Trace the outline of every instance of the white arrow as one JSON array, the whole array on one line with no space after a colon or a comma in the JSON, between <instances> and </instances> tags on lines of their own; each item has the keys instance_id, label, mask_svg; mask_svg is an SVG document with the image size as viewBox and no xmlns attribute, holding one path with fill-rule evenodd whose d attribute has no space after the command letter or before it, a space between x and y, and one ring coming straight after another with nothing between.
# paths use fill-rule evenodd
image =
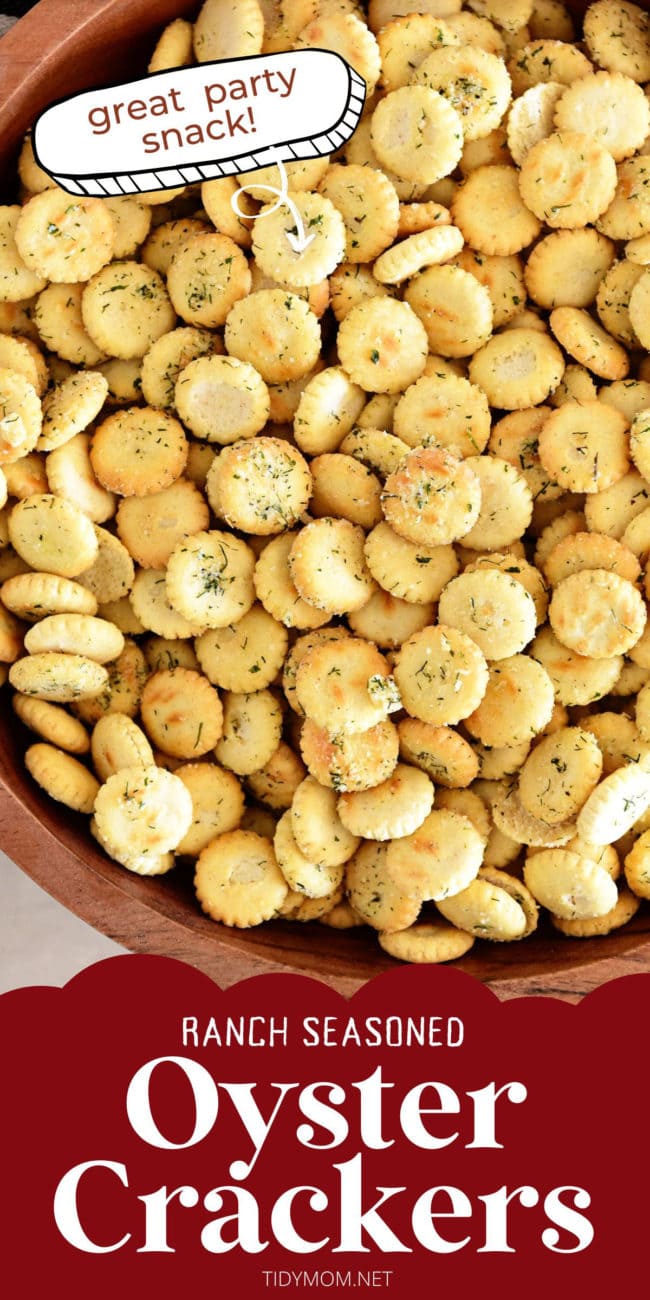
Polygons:
<instances>
[{"instance_id":1,"label":"white arrow","mask_svg":"<svg viewBox=\"0 0 650 1300\"><path fill-rule=\"evenodd\" d=\"M315 237L315 233L306 235L302 217L296 205L288 194L288 177L281 157L273 149L273 160L278 169L280 177L280 188L254 183L249 186L245 185L240 186L233 194L231 198L231 206L237 215L248 220L255 220L273 214L282 203L287 206L294 220L294 229L286 232L286 237L293 251L298 255L305 251ZM239 207L238 196L252 189L257 193L261 190L276 196L276 202L269 208L253 217L248 213L243 212Z\"/></svg>"},{"instance_id":2,"label":"white arrow","mask_svg":"<svg viewBox=\"0 0 650 1300\"><path fill-rule=\"evenodd\" d=\"M315 233L306 236L301 216L295 204L287 197L286 202L295 220L295 231L286 231L286 237L294 251L298 254L303 253L315 237Z\"/></svg>"}]
</instances>

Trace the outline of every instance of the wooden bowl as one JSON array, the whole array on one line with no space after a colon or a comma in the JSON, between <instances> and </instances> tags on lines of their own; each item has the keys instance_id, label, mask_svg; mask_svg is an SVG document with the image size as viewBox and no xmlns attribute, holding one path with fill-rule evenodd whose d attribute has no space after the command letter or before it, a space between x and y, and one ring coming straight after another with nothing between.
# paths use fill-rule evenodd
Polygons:
<instances>
[{"instance_id":1,"label":"wooden bowl","mask_svg":"<svg viewBox=\"0 0 650 1300\"><path fill-rule=\"evenodd\" d=\"M377 973L395 965L380 949L368 929L341 934L316 924L275 923L244 932L225 929L205 918L194 900L190 873L179 869L164 879L141 879L111 862L101 853L88 833L86 820L44 797L28 776L21 760L27 737L13 715L6 687L0 695L0 844L39 885L96 928L133 951L175 956L211 975L222 988L252 974L294 971L313 976L349 995ZM23 133L43 106L73 92L141 73L153 45L153 36L172 17L197 11L193 0L95 0L44 0L0 42L0 172L3 202L15 195L15 162ZM571 1001L614 976L650 969L650 913L644 909L625 930L607 938L578 941L563 940L549 928L520 945L480 943L456 966L490 986L502 999L523 994L553 994Z\"/></svg>"}]
</instances>

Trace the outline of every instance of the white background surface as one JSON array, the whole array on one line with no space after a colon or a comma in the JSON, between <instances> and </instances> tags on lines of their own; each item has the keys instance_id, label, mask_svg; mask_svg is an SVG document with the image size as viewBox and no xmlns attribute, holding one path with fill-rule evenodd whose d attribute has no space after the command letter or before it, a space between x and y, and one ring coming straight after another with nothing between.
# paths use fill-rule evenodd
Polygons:
<instances>
[{"instance_id":1,"label":"white background surface","mask_svg":"<svg viewBox=\"0 0 650 1300\"><path fill-rule=\"evenodd\" d=\"M41 984L61 986L76 973L97 961L126 951L69 912L42 890L0 850L0 994L11 989Z\"/></svg>"}]
</instances>

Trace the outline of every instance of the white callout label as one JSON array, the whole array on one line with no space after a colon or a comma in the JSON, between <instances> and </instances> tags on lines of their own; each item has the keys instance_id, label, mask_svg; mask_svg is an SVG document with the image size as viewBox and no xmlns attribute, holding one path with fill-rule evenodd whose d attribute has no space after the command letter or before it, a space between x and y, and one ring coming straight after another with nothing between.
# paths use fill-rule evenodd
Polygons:
<instances>
[{"instance_id":1,"label":"white callout label","mask_svg":"<svg viewBox=\"0 0 650 1300\"><path fill-rule=\"evenodd\" d=\"M366 83L338 53L319 49L304 50L220 61L156 73L129 83L79 93L46 109L38 118L32 135L36 160L69 193L101 197L163 189L246 172L274 163L326 156L341 147L358 125L365 101Z\"/></svg>"}]
</instances>

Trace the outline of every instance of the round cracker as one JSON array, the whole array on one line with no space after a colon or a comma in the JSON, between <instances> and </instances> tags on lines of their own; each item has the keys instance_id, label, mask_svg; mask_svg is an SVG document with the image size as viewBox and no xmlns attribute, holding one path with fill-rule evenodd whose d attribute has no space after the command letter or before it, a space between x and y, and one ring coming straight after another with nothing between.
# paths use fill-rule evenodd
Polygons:
<instances>
[{"instance_id":1,"label":"round cracker","mask_svg":"<svg viewBox=\"0 0 650 1300\"><path fill-rule=\"evenodd\" d=\"M292 202L295 211L284 205L271 204L262 208L254 228L252 241L253 251L258 266L263 273L278 282L297 287L316 285L329 275L344 258L346 251L346 232L343 218L334 203L322 193L303 192L294 195ZM304 246L295 246L287 236L295 237L297 211L307 240Z\"/></svg>"},{"instance_id":2,"label":"round cracker","mask_svg":"<svg viewBox=\"0 0 650 1300\"><path fill-rule=\"evenodd\" d=\"M393 184L383 172L370 167L348 162L348 165L330 164L318 189L338 210L343 220L346 234L345 255L337 260L354 264L371 262L392 244L398 233L399 217L399 200Z\"/></svg>"},{"instance_id":3,"label":"round cracker","mask_svg":"<svg viewBox=\"0 0 650 1300\"><path fill-rule=\"evenodd\" d=\"M274 681L284 662L288 643L287 630L259 604L255 605L235 623L219 628L210 629L197 638L195 645L198 662L210 682L222 689L236 692L249 693L256 689L264 689Z\"/></svg>"},{"instance_id":4,"label":"round cracker","mask_svg":"<svg viewBox=\"0 0 650 1300\"><path fill-rule=\"evenodd\" d=\"M641 148L650 130L650 106L642 89L628 75L617 72L600 71L583 78L578 79L565 89L555 108L555 125L560 132L576 130L600 141L617 162L629 157Z\"/></svg>"},{"instance_id":5,"label":"round cracker","mask_svg":"<svg viewBox=\"0 0 650 1300\"><path fill-rule=\"evenodd\" d=\"M173 391L173 400L179 417L195 436L223 445L254 436L264 428L270 413L270 400L267 386L253 366L234 357L213 355L196 357L179 371Z\"/></svg>"},{"instance_id":6,"label":"round cracker","mask_svg":"<svg viewBox=\"0 0 650 1300\"><path fill-rule=\"evenodd\" d=\"M72 578L80 576L97 556L98 544L93 525L85 515L70 503L50 493L41 493L25 498L14 506L8 521L10 539L18 554L34 569L42 568L61 577Z\"/></svg>"},{"instance_id":7,"label":"round cracker","mask_svg":"<svg viewBox=\"0 0 650 1300\"><path fill-rule=\"evenodd\" d=\"M552 825L577 815L601 777L603 765L602 755L595 737L589 732L577 727L563 727L539 741L521 768L518 787L519 797L525 809L534 816Z\"/></svg>"},{"instance_id":8,"label":"round cracker","mask_svg":"<svg viewBox=\"0 0 650 1300\"><path fill-rule=\"evenodd\" d=\"M97 721L93 729L91 741L92 760L97 775L102 782L124 767L151 765L154 761L153 752L145 734L133 720L123 713L106 713Z\"/></svg>"},{"instance_id":9,"label":"round cracker","mask_svg":"<svg viewBox=\"0 0 650 1300\"><path fill-rule=\"evenodd\" d=\"M294 836L299 849L309 860L329 866L338 866L348 861L359 845L360 838L345 826L338 815L336 792L323 786L312 776L307 776L296 789L291 805L291 823Z\"/></svg>"},{"instance_id":10,"label":"round cracker","mask_svg":"<svg viewBox=\"0 0 650 1300\"><path fill-rule=\"evenodd\" d=\"M404 764L398 763L388 780L366 791L340 794L337 805L338 816L348 831L361 838L383 841L410 835L421 825L430 812L434 802L434 788L428 776L422 771Z\"/></svg>"},{"instance_id":11,"label":"round cracker","mask_svg":"<svg viewBox=\"0 0 650 1300\"><path fill-rule=\"evenodd\" d=\"M316 317L307 304L297 295L281 289L267 289L254 292L236 302L229 312L226 322L225 337L226 347L229 354L252 364L266 383L278 383L303 377L312 369L318 359L321 341L320 328Z\"/></svg>"},{"instance_id":12,"label":"round cracker","mask_svg":"<svg viewBox=\"0 0 650 1300\"><path fill-rule=\"evenodd\" d=\"M524 868L524 879L533 896L554 915L567 920L578 920L604 915L615 906L618 896L618 889L606 870L590 860L570 851L556 849L532 855L526 861Z\"/></svg>"},{"instance_id":13,"label":"round cracker","mask_svg":"<svg viewBox=\"0 0 650 1300\"><path fill-rule=\"evenodd\" d=\"M477 758L467 740L451 727L438 727L411 717L405 717L398 724L400 755L409 763L427 773L437 786L455 790L467 787L478 775L479 766Z\"/></svg>"},{"instance_id":14,"label":"round cracker","mask_svg":"<svg viewBox=\"0 0 650 1300\"><path fill-rule=\"evenodd\" d=\"M200 63L259 54L262 50L264 30L264 19L262 9L256 0L241 0L234 9L226 0L204 0L193 28L193 42L195 58Z\"/></svg>"},{"instance_id":15,"label":"round cracker","mask_svg":"<svg viewBox=\"0 0 650 1300\"><path fill-rule=\"evenodd\" d=\"M479 517L481 498L480 482L474 469L444 447L415 448L406 456L398 469L386 479L382 500L383 511L387 522L393 530L408 541L430 547L449 543L463 537L474 525Z\"/></svg>"},{"instance_id":16,"label":"round cracker","mask_svg":"<svg viewBox=\"0 0 650 1300\"><path fill-rule=\"evenodd\" d=\"M405 298L424 326L430 350L445 357L469 357L490 338L493 326L493 307L488 289L469 272L458 266L446 265L429 267L414 278L406 287Z\"/></svg>"},{"instance_id":17,"label":"round cracker","mask_svg":"<svg viewBox=\"0 0 650 1300\"><path fill-rule=\"evenodd\" d=\"M297 534L289 554L289 568L291 576L302 599L331 614L349 613L364 606L375 589L375 584L365 562L364 551L365 535L360 527L346 520L323 517L308 524Z\"/></svg>"},{"instance_id":18,"label":"round cracker","mask_svg":"<svg viewBox=\"0 0 650 1300\"><path fill-rule=\"evenodd\" d=\"M285 901L289 888L279 866L270 841L252 831L229 831L211 841L199 855L194 878L196 892L201 908L214 920L240 928L255 926L273 917Z\"/></svg>"},{"instance_id":19,"label":"round cracker","mask_svg":"<svg viewBox=\"0 0 650 1300\"><path fill-rule=\"evenodd\" d=\"M291 889L308 897L317 899L328 897L341 885L343 877L343 866L312 861L299 847L294 836L291 810L286 810L278 821L274 836L274 848L280 869Z\"/></svg>"},{"instance_id":20,"label":"round cracker","mask_svg":"<svg viewBox=\"0 0 650 1300\"><path fill-rule=\"evenodd\" d=\"M632 582L604 569L585 569L564 578L555 589L549 609L549 622L559 640L577 653L592 658L610 658L627 653L641 637L646 623L646 610L644 602Z\"/></svg>"},{"instance_id":21,"label":"round cracker","mask_svg":"<svg viewBox=\"0 0 650 1300\"><path fill-rule=\"evenodd\" d=\"M308 771L319 783L340 793L349 790L365 790L386 780L395 767L398 755L398 730L388 721L379 723L363 732L332 735L323 727L319 727L311 718L306 718L301 730L300 743L301 753Z\"/></svg>"},{"instance_id":22,"label":"round cracker","mask_svg":"<svg viewBox=\"0 0 650 1300\"><path fill-rule=\"evenodd\" d=\"M460 375L429 375L425 374L407 389L399 399L395 408L393 423L394 433L412 448L432 442L444 446L462 457L474 456L484 451L490 434L490 413L486 397L482 390Z\"/></svg>"},{"instance_id":23,"label":"round cracker","mask_svg":"<svg viewBox=\"0 0 650 1300\"><path fill-rule=\"evenodd\" d=\"M85 727L62 707L49 702L15 692L12 696L12 707L17 716L24 725L58 748L74 754L84 754L90 751L90 739Z\"/></svg>"},{"instance_id":24,"label":"round cracker","mask_svg":"<svg viewBox=\"0 0 650 1300\"><path fill-rule=\"evenodd\" d=\"M84 327L91 339L102 352L124 359L141 358L155 340L173 328L176 322L175 312L161 276L153 270L129 259L112 263L98 271L85 285L81 298L81 313Z\"/></svg>"},{"instance_id":25,"label":"round cracker","mask_svg":"<svg viewBox=\"0 0 650 1300\"><path fill-rule=\"evenodd\" d=\"M420 899L410 895L393 881L387 869L387 855L389 846L375 841L367 841L362 843L346 866L346 886L350 903L366 923L376 930L386 933L402 932L416 921L421 907Z\"/></svg>"},{"instance_id":26,"label":"round cracker","mask_svg":"<svg viewBox=\"0 0 650 1300\"><path fill-rule=\"evenodd\" d=\"M248 776L258 771L266 765L275 753L280 743L282 722L281 708L275 695L267 689L253 693L225 693L223 697L223 733L215 748L216 757L223 766L241 776Z\"/></svg>"},{"instance_id":27,"label":"round cracker","mask_svg":"<svg viewBox=\"0 0 650 1300\"><path fill-rule=\"evenodd\" d=\"M546 626L539 631L530 648L530 654L544 666L553 683L557 701L568 706L589 704L610 692L616 683L623 666L623 659L619 656L608 659L594 659L583 656L565 646L558 640L550 627Z\"/></svg>"},{"instance_id":28,"label":"round cracker","mask_svg":"<svg viewBox=\"0 0 650 1300\"><path fill-rule=\"evenodd\" d=\"M544 402L559 384L564 371L565 363L561 351L548 335L531 328L516 327L493 337L474 353L469 365L469 379L485 391L491 405L508 411L528 408Z\"/></svg>"},{"instance_id":29,"label":"round cracker","mask_svg":"<svg viewBox=\"0 0 650 1300\"><path fill-rule=\"evenodd\" d=\"M642 82L650 79L650 26L647 13L637 5L623 0L598 0L589 7L585 17L584 32L585 41L591 55L600 66L630 77L635 81Z\"/></svg>"},{"instance_id":30,"label":"round cracker","mask_svg":"<svg viewBox=\"0 0 650 1300\"><path fill-rule=\"evenodd\" d=\"M33 778L46 792L53 799L64 804L76 812L90 814L93 810L95 800L100 784L89 770L70 754L48 743L37 743L28 747L25 753L25 765Z\"/></svg>"},{"instance_id":31,"label":"round cracker","mask_svg":"<svg viewBox=\"0 0 650 1300\"><path fill-rule=\"evenodd\" d=\"M500 57L477 46L445 45L437 48L422 61L413 76L411 84L427 86L444 95L460 116L464 140L483 139L498 126L508 107L511 97L511 81L504 62Z\"/></svg>"},{"instance_id":32,"label":"round cracker","mask_svg":"<svg viewBox=\"0 0 650 1300\"><path fill-rule=\"evenodd\" d=\"M408 85L388 93L378 104L372 116L371 129L372 145L382 165L403 180L429 185L452 173L462 154L463 126L459 113L439 92L424 85Z\"/></svg>"},{"instance_id":33,"label":"round cracker","mask_svg":"<svg viewBox=\"0 0 650 1300\"><path fill-rule=\"evenodd\" d=\"M499 942L513 941L522 938L527 931L527 918L524 909L511 892L494 884L492 880L480 877L471 882L466 888L453 897L438 904L439 911L453 924L468 931L476 937Z\"/></svg>"},{"instance_id":34,"label":"round cracker","mask_svg":"<svg viewBox=\"0 0 650 1300\"><path fill-rule=\"evenodd\" d=\"M544 730L553 713L554 697L552 681L543 666L527 655L517 654L491 664L489 670L489 679L485 694L477 709L465 719L465 728L485 746L501 747L523 743Z\"/></svg>"},{"instance_id":35,"label":"round cracker","mask_svg":"<svg viewBox=\"0 0 650 1300\"><path fill-rule=\"evenodd\" d=\"M397 959L413 964L434 963L455 960L465 955L474 944L473 936L449 924L424 922L414 924L399 932L382 932L379 936L379 943L382 949Z\"/></svg>"},{"instance_id":36,"label":"round cracker","mask_svg":"<svg viewBox=\"0 0 650 1300\"><path fill-rule=\"evenodd\" d=\"M99 663L105 663L116 659L124 648L124 637L118 628L107 620L89 615L64 613L46 616L33 625L26 634L24 640L25 648L30 654L50 652L80 653Z\"/></svg>"},{"instance_id":37,"label":"round cracker","mask_svg":"<svg viewBox=\"0 0 650 1300\"><path fill-rule=\"evenodd\" d=\"M202 674L190 669L179 667L168 670L160 670L151 674L145 683L140 702L142 722L149 739L160 749L173 757L188 759L198 758L214 748L222 734L223 712L218 693Z\"/></svg>"},{"instance_id":38,"label":"round cracker","mask_svg":"<svg viewBox=\"0 0 650 1300\"><path fill-rule=\"evenodd\" d=\"M197 533L177 544L169 559L165 575L166 596L169 603L189 624L202 629L209 627L226 627L249 611L255 600L253 577L255 557L250 547L242 540L229 533L215 529Z\"/></svg>"},{"instance_id":39,"label":"round cracker","mask_svg":"<svg viewBox=\"0 0 650 1300\"><path fill-rule=\"evenodd\" d=\"M9 681L13 687L22 694L57 703L65 703L98 696L108 684L108 672L102 665L82 655L53 652L45 652L18 659L9 669Z\"/></svg>"},{"instance_id":40,"label":"round cracker","mask_svg":"<svg viewBox=\"0 0 650 1300\"><path fill-rule=\"evenodd\" d=\"M575 131L556 131L533 146L524 159L519 175L519 189L524 202L532 213L551 227L568 229L585 226L597 220L608 208L614 197L617 184L616 166L611 154L600 142L581 132Z\"/></svg>"},{"instance_id":41,"label":"round cracker","mask_svg":"<svg viewBox=\"0 0 650 1300\"><path fill-rule=\"evenodd\" d=\"M484 841L470 821L461 814L444 809L433 809L413 834L390 841L386 855L386 871L392 881L405 893L421 900L440 901L465 889L476 876L483 860Z\"/></svg>"},{"instance_id":42,"label":"round cracker","mask_svg":"<svg viewBox=\"0 0 650 1300\"><path fill-rule=\"evenodd\" d=\"M524 535L532 519L533 499L530 489L523 474L506 460L489 454L481 456L471 456L467 461L479 479L481 494L481 508L477 519L470 530L463 535L463 546L486 551L501 551Z\"/></svg>"},{"instance_id":43,"label":"round cracker","mask_svg":"<svg viewBox=\"0 0 650 1300\"><path fill-rule=\"evenodd\" d=\"M593 494L607 489L623 478L629 468L627 422L620 412L596 400L585 402L568 401L549 415L541 431L538 446L541 463L554 480L567 490Z\"/></svg>"},{"instance_id":44,"label":"round cracker","mask_svg":"<svg viewBox=\"0 0 650 1300\"><path fill-rule=\"evenodd\" d=\"M650 807L650 776L643 762L638 764L630 763L609 774L597 785L583 806L577 821L578 833L584 838L598 845L612 843L621 838Z\"/></svg>"},{"instance_id":45,"label":"round cracker","mask_svg":"<svg viewBox=\"0 0 650 1300\"><path fill-rule=\"evenodd\" d=\"M473 170L456 191L451 208L452 218L463 234L468 244L477 251L491 255L512 255L528 247L540 233L542 219L537 211L532 209L520 192L520 178L522 173L509 164L486 164Z\"/></svg>"},{"instance_id":46,"label":"round cracker","mask_svg":"<svg viewBox=\"0 0 650 1300\"><path fill-rule=\"evenodd\" d=\"M105 419L94 431L90 452L90 460L97 479L105 488L122 496L143 496L163 490L179 478L186 464L188 452L187 440L180 422L167 412L148 407L133 406L116 412Z\"/></svg>"},{"instance_id":47,"label":"round cracker","mask_svg":"<svg viewBox=\"0 0 650 1300\"><path fill-rule=\"evenodd\" d=\"M623 889L619 894L617 901L609 912L594 918L569 920L552 916L551 921L555 929L571 938L589 938L610 933L626 924L634 917L640 905L639 899L631 891Z\"/></svg>"},{"instance_id":48,"label":"round cracker","mask_svg":"<svg viewBox=\"0 0 650 1300\"><path fill-rule=\"evenodd\" d=\"M17 574L6 580L0 589L0 594L3 604L22 619L33 622L50 615L62 613L72 613L92 615L97 613L97 601L94 595L78 582L51 573L30 572Z\"/></svg>"},{"instance_id":49,"label":"round cracker","mask_svg":"<svg viewBox=\"0 0 650 1300\"><path fill-rule=\"evenodd\" d=\"M458 573L459 564L452 545L426 546L410 541L394 531L387 522L383 521L367 535L364 548L367 565L372 575L382 588L398 599L417 604L427 604L438 599L446 583Z\"/></svg>"},{"instance_id":50,"label":"round cracker","mask_svg":"<svg viewBox=\"0 0 650 1300\"><path fill-rule=\"evenodd\" d=\"M25 264L40 277L54 283L70 283L88 280L109 262L114 254L114 226L110 211L102 199L74 196L55 186L31 197L22 209L15 228L16 245Z\"/></svg>"},{"instance_id":51,"label":"round cracker","mask_svg":"<svg viewBox=\"0 0 650 1300\"><path fill-rule=\"evenodd\" d=\"M475 640L462 631L442 623L436 627L425 628L405 641L395 657L394 673L402 701L410 716L437 726L452 726L468 716L478 707L487 687L488 671L484 656Z\"/></svg>"},{"instance_id":52,"label":"round cracker","mask_svg":"<svg viewBox=\"0 0 650 1300\"><path fill-rule=\"evenodd\" d=\"M528 592L513 576L496 569L485 571L478 570L461 574L450 582L441 595L438 613L440 622L455 628L474 640L489 660L500 660L521 652L534 636L537 622L534 601Z\"/></svg>"},{"instance_id":53,"label":"round cracker","mask_svg":"<svg viewBox=\"0 0 650 1300\"><path fill-rule=\"evenodd\" d=\"M293 582L289 567L289 558L297 533L289 531L271 539L258 558L253 575L254 590L264 609L287 628L314 629L321 627L331 619L329 613L319 609L303 600Z\"/></svg>"},{"instance_id":54,"label":"round cracker","mask_svg":"<svg viewBox=\"0 0 650 1300\"><path fill-rule=\"evenodd\" d=\"M320 643L308 651L299 664L296 677L296 695L307 717L334 735L366 731L386 719L391 711L399 707L399 697L389 674L388 663L375 647L362 639L349 637L345 639L344 648L336 640Z\"/></svg>"},{"instance_id":55,"label":"round cracker","mask_svg":"<svg viewBox=\"0 0 650 1300\"><path fill-rule=\"evenodd\" d=\"M567 307L586 308L594 302L602 279L614 262L616 254L613 242L590 226L571 230L555 230L540 240L532 250L525 267L525 284L533 301L545 308Z\"/></svg>"},{"instance_id":56,"label":"round cracker","mask_svg":"<svg viewBox=\"0 0 650 1300\"><path fill-rule=\"evenodd\" d=\"M365 301L352 308L340 323L337 344L341 364L354 383L371 393L396 392L402 391L422 374L427 356L427 336L423 325L407 302L399 302L391 298L377 297Z\"/></svg>"},{"instance_id":57,"label":"round cracker","mask_svg":"<svg viewBox=\"0 0 650 1300\"><path fill-rule=\"evenodd\" d=\"M256 772L248 774L245 779L248 788L256 799L275 810L283 811L291 807L295 791L306 776L306 770L300 758L286 742L281 741L268 759Z\"/></svg>"},{"instance_id":58,"label":"round cracker","mask_svg":"<svg viewBox=\"0 0 650 1300\"><path fill-rule=\"evenodd\" d=\"M214 513L234 528L249 534L264 536L280 533L293 526L305 511L312 494L312 474L302 454L283 439L259 435L224 448L212 463L206 479L206 493Z\"/></svg>"}]
</instances>

